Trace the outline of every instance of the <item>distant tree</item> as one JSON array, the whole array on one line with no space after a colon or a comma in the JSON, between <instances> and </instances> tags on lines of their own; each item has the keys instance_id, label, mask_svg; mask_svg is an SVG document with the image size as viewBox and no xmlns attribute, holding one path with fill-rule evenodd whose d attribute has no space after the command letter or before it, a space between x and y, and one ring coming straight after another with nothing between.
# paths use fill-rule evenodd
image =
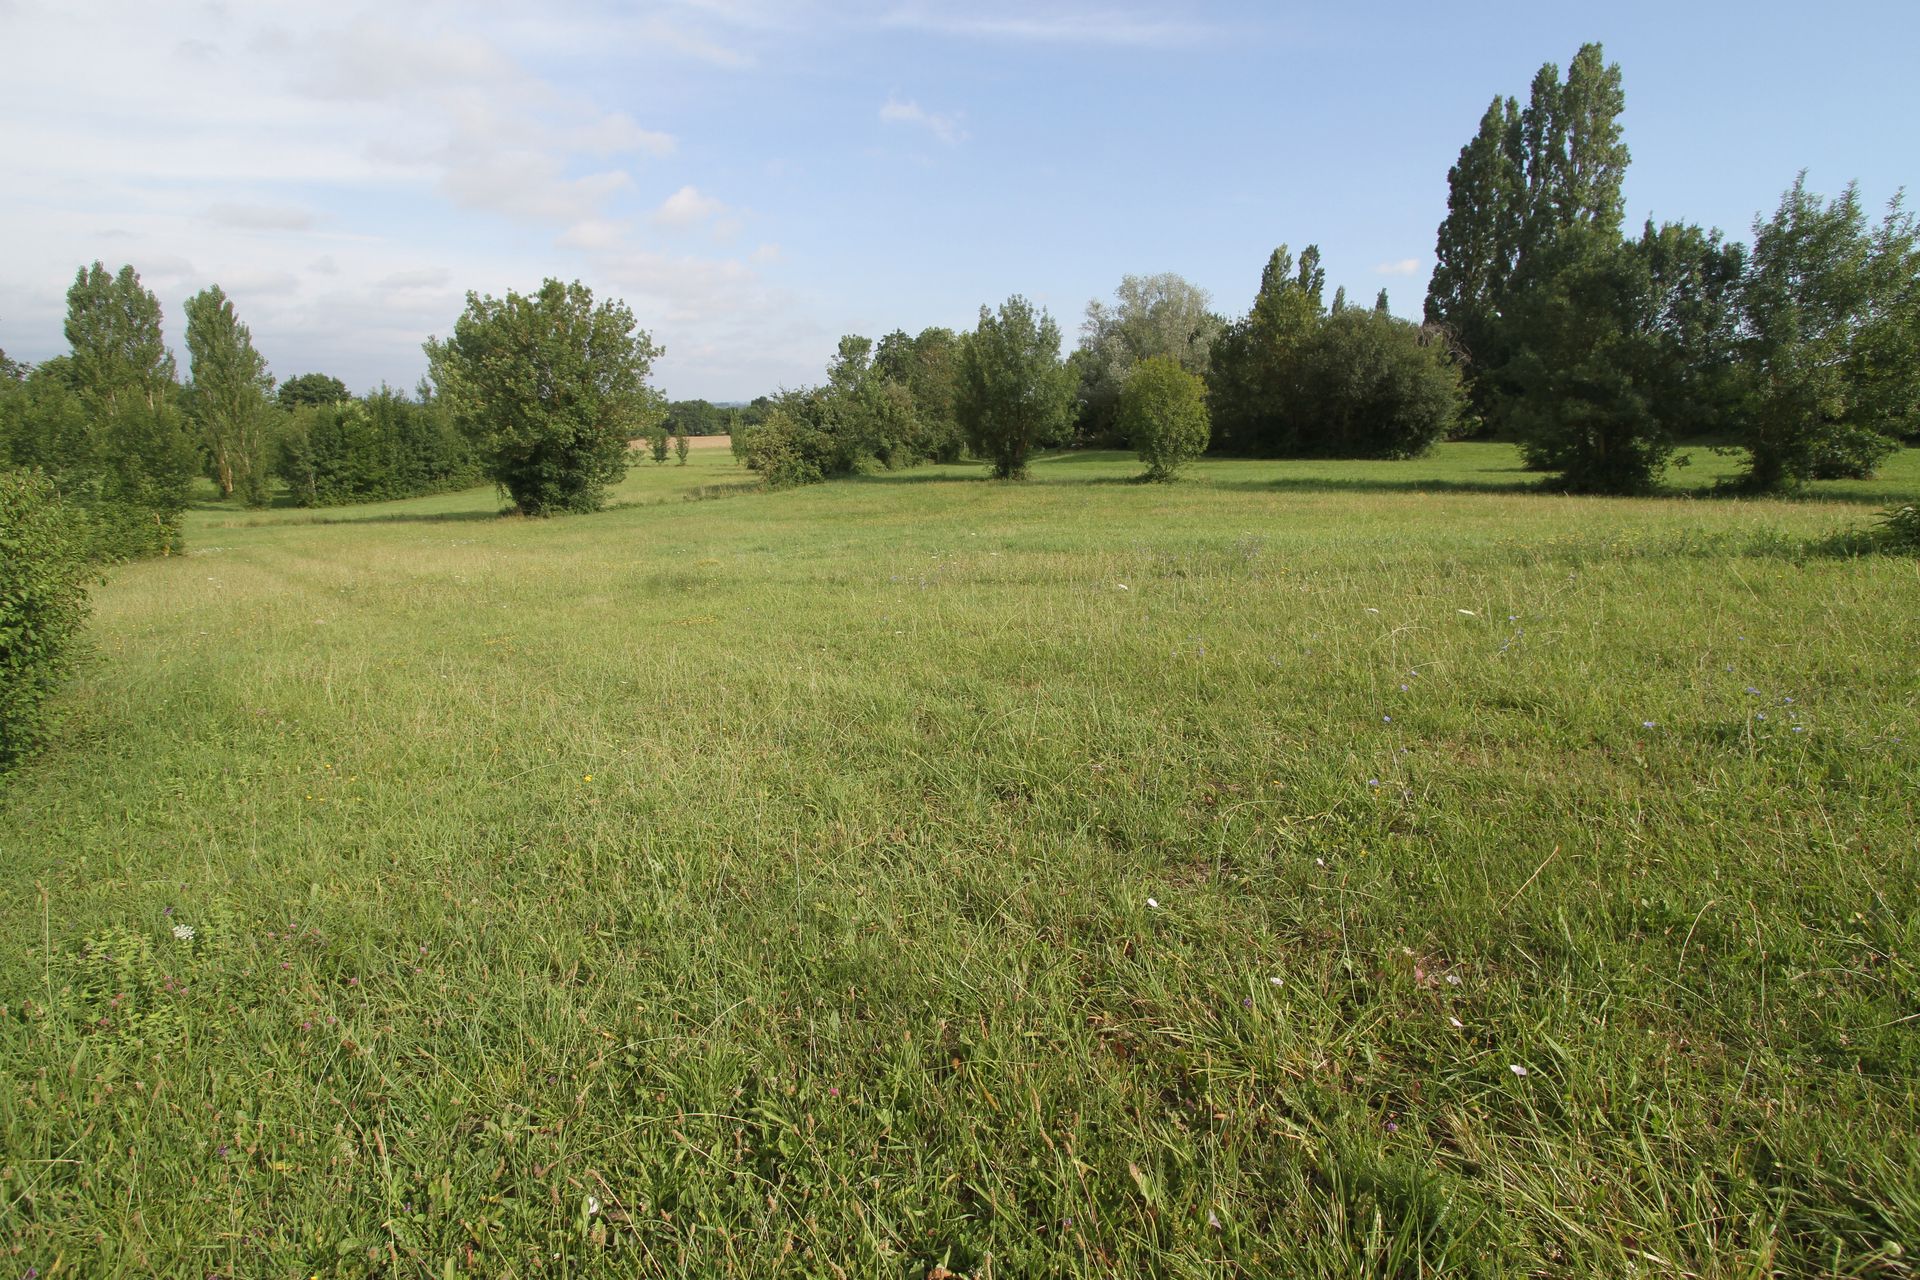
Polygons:
<instances>
[{"instance_id":1,"label":"distant tree","mask_svg":"<svg viewBox=\"0 0 1920 1280\"><path fill-rule=\"evenodd\" d=\"M678 465L685 466L688 460L690 446L687 434L680 430L676 429L673 434L673 443Z\"/></svg>"},{"instance_id":2,"label":"distant tree","mask_svg":"<svg viewBox=\"0 0 1920 1280\"><path fill-rule=\"evenodd\" d=\"M1204 377L1209 369L1212 346L1224 325L1211 311L1209 294L1176 274L1123 277L1111 305L1096 299L1088 304L1073 362L1079 381L1080 434L1094 439L1113 434L1121 389L1136 364L1156 356L1170 359L1191 373Z\"/></svg>"},{"instance_id":3,"label":"distant tree","mask_svg":"<svg viewBox=\"0 0 1920 1280\"><path fill-rule=\"evenodd\" d=\"M1388 291L1384 287L1378 291L1373 308L1377 314L1386 315L1390 314Z\"/></svg>"},{"instance_id":4,"label":"distant tree","mask_svg":"<svg viewBox=\"0 0 1920 1280\"><path fill-rule=\"evenodd\" d=\"M1741 292L1744 332L1741 354L1754 391L1743 440L1750 455L1743 486L1763 493L1781 490L1824 475L1869 475L1898 444L1896 437L1920 398L1920 368L1898 356L1914 352L1916 234L1913 218L1895 201L1878 231L1870 230L1853 185L1830 203L1806 189L1804 173L1785 194L1772 220L1755 223L1753 246Z\"/></svg>"},{"instance_id":5,"label":"distant tree","mask_svg":"<svg viewBox=\"0 0 1920 1280\"><path fill-rule=\"evenodd\" d=\"M296 506L321 506L400 499L468 487L484 479L448 405L431 395L412 398L384 385L364 398L298 407L285 414L274 443L274 471L286 481Z\"/></svg>"},{"instance_id":6,"label":"distant tree","mask_svg":"<svg viewBox=\"0 0 1920 1280\"><path fill-rule=\"evenodd\" d=\"M1331 314L1338 314L1347 308L1346 290L1344 286L1338 286L1330 309Z\"/></svg>"},{"instance_id":7,"label":"distant tree","mask_svg":"<svg viewBox=\"0 0 1920 1280\"><path fill-rule=\"evenodd\" d=\"M726 434L728 427L727 412L703 399L674 401L667 406L665 422L669 430L688 436L704 436Z\"/></svg>"},{"instance_id":8,"label":"distant tree","mask_svg":"<svg viewBox=\"0 0 1920 1280\"><path fill-rule=\"evenodd\" d=\"M65 332L72 349L70 370L73 384L89 416L93 461L91 508L105 555L134 556L177 551L181 546L180 526L195 464L192 442L179 407L174 358L164 344L160 303L129 265L112 275L97 262L79 271L69 293Z\"/></svg>"},{"instance_id":9,"label":"distant tree","mask_svg":"<svg viewBox=\"0 0 1920 1280\"><path fill-rule=\"evenodd\" d=\"M668 431L663 425L656 424L648 430L647 436L650 454L656 465L664 464L670 452L670 441Z\"/></svg>"},{"instance_id":10,"label":"distant tree","mask_svg":"<svg viewBox=\"0 0 1920 1280\"><path fill-rule=\"evenodd\" d=\"M1459 373L1438 330L1413 324L1376 310L1351 308L1324 316L1297 350L1288 380L1291 451L1297 454L1365 458L1407 458L1423 454L1452 430L1465 408Z\"/></svg>"},{"instance_id":11,"label":"distant tree","mask_svg":"<svg viewBox=\"0 0 1920 1280\"><path fill-rule=\"evenodd\" d=\"M282 408L291 409L299 406L328 404L348 400L350 396L347 387L340 379L320 373L306 373L288 379L279 386L278 401Z\"/></svg>"},{"instance_id":12,"label":"distant tree","mask_svg":"<svg viewBox=\"0 0 1920 1280\"><path fill-rule=\"evenodd\" d=\"M645 383L653 362L661 353L624 304L611 299L596 304L585 285L548 279L532 297L509 292L503 300L471 293L450 339L425 344L437 393L446 398L487 474L506 491L524 514L538 516L598 509L628 464L629 441L649 427L658 415L657 396Z\"/></svg>"},{"instance_id":13,"label":"distant tree","mask_svg":"<svg viewBox=\"0 0 1920 1280\"><path fill-rule=\"evenodd\" d=\"M238 495L248 506L265 506L268 500L268 400L273 384L265 361L253 346L248 326L238 321L233 305L217 284L190 298L185 306L193 391L192 416L197 420L215 479L226 499Z\"/></svg>"},{"instance_id":14,"label":"distant tree","mask_svg":"<svg viewBox=\"0 0 1920 1280\"><path fill-rule=\"evenodd\" d=\"M1185 464L1206 451L1210 433L1204 382L1167 356L1150 356L1133 367L1121 391L1118 417L1120 429L1131 442L1147 468L1143 478L1154 481L1171 481Z\"/></svg>"},{"instance_id":15,"label":"distant tree","mask_svg":"<svg viewBox=\"0 0 1920 1280\"><path fill-rule=\"evenodd\" d=\"M1259 291L1248 315L1228 326L1214 345L1207 384L1214 439L1223 452L1273 456L1295 452L1301 424L1294 410L1297 400L1292 382L1298 370L1297 356L1325 313L1320 299L1325 276L1317 246L1309 245L1297 264L1285 244L1275 250L1263 271Z\"/></svg>"},{"instance_id":16,"label":"distant tree","mask_svg":"<svg viewBox=\"0 0 1920 1280\"><path fill-rule=\"evenodd\" d=\"M944 463L958 462L965 448L965 437L957 416L958 368L966 338L943 327L927 327L914 337L912 345L912 364L906 380L930 459Z\"/></svg>"},{"instance_id":17,"label":"distant tree","mask_svg":"<svg viewBox=\"0 0 1920 1280\"><path fill-rule=\"evenodd\" d=\"M1070 427L1074 386L1072 375L1060 356L1061 337L1057 323L1043 311L1036 315L1030 303L1017 294L1001 305L996 313L982 305L976 329L964 347L960 361L956 405L958 417L973 451L991 462L995 478L1024 479L1032 451L1061 439Z\"/></svg>"}]
</instances>

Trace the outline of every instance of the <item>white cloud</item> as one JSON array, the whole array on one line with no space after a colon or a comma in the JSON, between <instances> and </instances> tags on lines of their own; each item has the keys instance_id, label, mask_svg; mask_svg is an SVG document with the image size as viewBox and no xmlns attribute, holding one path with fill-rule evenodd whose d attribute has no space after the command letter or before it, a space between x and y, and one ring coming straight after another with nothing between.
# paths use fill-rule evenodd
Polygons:
<instances>
[{"instance_id":1,"label":"white cloud","mask_svg":"<svg viewBox=\"0 0 1920 1280\"><path fill-rule=\"evenodd\" d=\"M1206 25L1110 8L1071 8L1040 11L1030 8L1018 11L982 12L971 6L945 9L938 5L922 3L900 6L880 16L880 25L945 35L1001 40L1015 43L1105 45L1155 48L1198 43L1214 34Z\"/></svg>"},{"instance_id":2,"label":"white cloud","mask_svg":"<svg viewBox=\"0 0 1920 1280\"><path fill-rule=\"evenodd\" d=\"M1421 268L1421 260L1414 258L1407 258L1396 261L1384 262L1376 265L1373 270L1376 275L1395 277L1405 277L1417 275Z\"/></svg>"},{"instance_id":3,"label":"white cloud","mask_svg":"<svg viewBox=\"0 0 1920 1280\"><path fill-rule=\"evenodd\" d=\"M246 230L273 231L302 231L314 226L314 217L310 211L296 207L232 202L220 202L209 207L206 217L219 225Z\"/></svg>"},{"instance_id":4,"label":"white cloud","mask_svg":"<svg viewBox=\"0 0 1920 1280\"><path fill-rule=\"evenodd\" d=\"M727 210L726 204L716 198L707 196L690 185L682 187L664 201L654 212L651 219L655 225L671 229L684 229L693 227L724 214Z\"/></svg>"},{"instance_id":5,"label":"white cloud","mask_svg":"<svg viewBox=\"0 0 1920 1280\"><path fill-rule=\"evenodd\" d=\"M956 114L939 114L926 111L916 101L903 101L891 96L880 110L880 118L886 122L912 125L926 128L942 142L950 146L964 142L969 136L961 126L961 117Z\"/></svg>"}]
</instances>

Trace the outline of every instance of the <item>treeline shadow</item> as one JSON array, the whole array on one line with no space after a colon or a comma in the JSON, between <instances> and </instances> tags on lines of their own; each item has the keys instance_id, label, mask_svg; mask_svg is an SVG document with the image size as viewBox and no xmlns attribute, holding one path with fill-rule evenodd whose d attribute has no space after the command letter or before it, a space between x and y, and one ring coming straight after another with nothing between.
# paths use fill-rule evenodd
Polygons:
<instances>
[{"instance_id":1,"label":"treeline shadow","mask_svg":"<svg viewBox=\"0 0 1920 1280\"><path fill-rule=\"evenodd\" d=\"M238 513L233 513L234 518L222 523L225 527L300 527L325 525L380 524L415 524L476 522L517 518L512 513L499 511L461 511L437 513L404 513L317 515L289 519L247 520Z\"/></svg>"},{"instance_id":2,"label":"treeline shadow","mask_svg":"<svg viewBox=\"0 0 1920 1280\"><path fill-rule=\"evenodd\" d=\"M1343 494L1377 492L1396 493L1449 493L1515 495L1544 495L1551 492L1535 482L1453 480L1437 478L1409 478L1405 479L1302 476L1241 480L1208 479L1202 482L1213 488L1245 492L1290 492Z\"/></svg>"}]
</instances>

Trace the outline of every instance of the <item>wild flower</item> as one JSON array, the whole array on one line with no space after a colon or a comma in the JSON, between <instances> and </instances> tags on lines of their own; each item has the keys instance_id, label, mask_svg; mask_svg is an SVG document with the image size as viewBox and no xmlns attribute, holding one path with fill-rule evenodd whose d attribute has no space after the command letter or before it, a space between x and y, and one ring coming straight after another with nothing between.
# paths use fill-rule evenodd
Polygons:
<instances>
[{"instance_id":1,"label":"wild flower","mask_svg":"<svg viewBox=\"0 0 1920 1280\"><path fill-rule=\"evenodd\" d=\"M1378 778L1370 778L1367 782L1368 787L1378 788L1381 784Z\"/></svg>"},{"instance_id":2,"label":"wild flower","mask_svg":"<svg viewBox=\"0 0 1920 1280\"><path fill-rule=\"evenodd\" d=\"M1642 721L1643 728L1652 729L1657 727L1657 723L1650 720Z\"/></svg>"},{"instance_id":3,"label":"wild flower","mask_svg":"<svg viewBox=\"0 0 1920 1280\"><path fill-rule=\"evenodd\" d=\"M1528 1074L1528 1069L1524 1066L1517 1064L1511 1064L1509 1070L1517 1077L1526 1077Z\"/></svg>"},{"instance_id":4,"label":"wild flower","mask_svg":"<svg viewBox=\"0 0 1920 1280\"><path fill-rule=\"evenodd\" d=\"M1283 985L1283 979L1278 976L1271 976L1269 979L1270 985L1277 986Z\"/></svg>"},{"instance_id":5,"label":"wild flower","mask_svg":"<svg viewBox=\"0 0 1920 1280\"><path fill-rule=\"evenodd\" d=\"M1448 984L1454 986L1460 986L1463 980L1456 974L1448 974L1445 979Z\"/></svg>"},{"instance_id":6,"label":"wild flower","mask_svg":"<svg viewBox=\"0 0 1920 1280\"><path fill-rule=\"evenodd\" d=\"M182 942L190 942L195 937L196 931L193 926L185 924L177 924L171 930L173 937Z\"/></svg>"},{"instance_id":7,"label":"wild flower","mask_svg":"<svg viewBox=\"0 0 1920 1280\"><path fill-rule=\"evenodd\" d=\"M1464 1029L1464 1025L1457 1017L1449 1016L1448 1019L1449 1024L1455 1029Z\"/></svg>"}]
</instances>

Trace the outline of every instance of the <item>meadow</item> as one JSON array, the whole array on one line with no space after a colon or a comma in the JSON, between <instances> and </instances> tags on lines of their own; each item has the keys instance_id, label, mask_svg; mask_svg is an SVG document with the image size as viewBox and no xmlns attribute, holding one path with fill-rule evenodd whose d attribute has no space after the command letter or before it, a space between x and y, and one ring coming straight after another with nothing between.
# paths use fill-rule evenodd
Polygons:
<instances>
[{"instance_id":1,"label":"meadow","mask_svg":"<svg viewBox=\"0 0 1920 1280\"><path fill-rule=\"evenodd\" d=\"M634 469L606 513L540 522L502 517L492 489L361 508L191 512L186 556L118 567L95 593L96 660L69 698L61 738L0 788L0 1274L27 1276L1364 1276L1483 1275L1908 1276L1920 1268L1920 564L1843 549L1879 506L1920 496L1920 450L1898 454L1875 481L1820 483L1794 501L1704 497L1731 462L1697 450L1682 495L1643 500L1545 496L1505 445L1451 444L1413 463L1202 462L1174 486L1132 485L1133 458L1086 452L1043 459L1021 486L942 466L767 493L723 450Z\"/></svg>"}]
</instances>

